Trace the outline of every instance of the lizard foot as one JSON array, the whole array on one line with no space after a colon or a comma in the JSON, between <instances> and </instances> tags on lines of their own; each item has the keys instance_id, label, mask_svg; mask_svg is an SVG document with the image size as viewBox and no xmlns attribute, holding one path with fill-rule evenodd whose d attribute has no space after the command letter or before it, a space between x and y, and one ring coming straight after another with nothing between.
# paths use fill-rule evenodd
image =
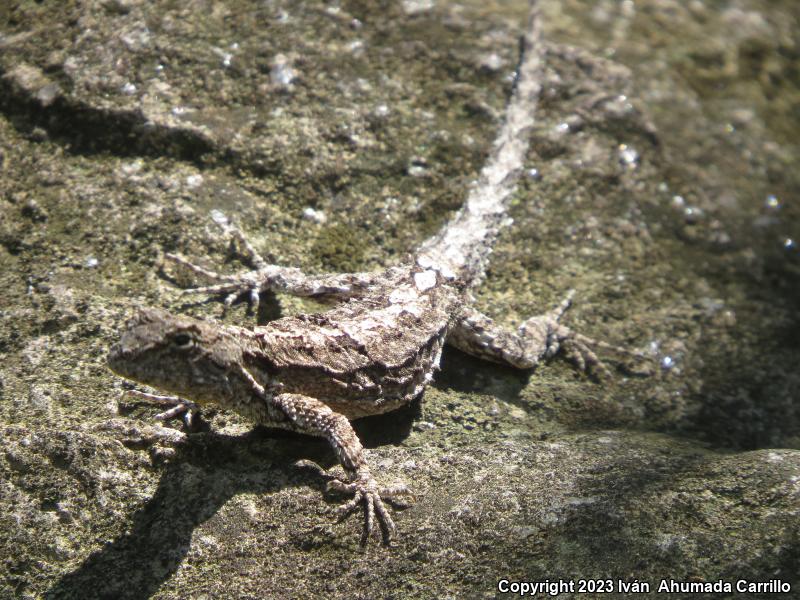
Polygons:
<instances>
[{"instance_id":1,"label":"lizard foot","mask_svg":"<svg viewBox=\"0 0 800 600\"><path fill-rule=\"evenodd\" d=\"M402 500L402 496L414 496L405 483L381 488L368 470L364 470L351 481L346 482L327 472L314 462L306 460L295 462L296 466L312 468L328 480L327 490L345 494L352 494L353 498L348 501L337 509L337 522L342 522L357 510L359 506L363 506L364 514L364 526L360 542L360 547L365 547L373 530L376 517L381 531L384 544L389 545L396 528L384 501L388 502L397 507L406 507L410 504Z\"/></svg>"},{"instance_id":2,"label":"lizard foot","mask_svg":"<svg viewBox=\"0 0 800 600\"><path fill-rule=\"evenodd\" d=\"M190 431L198 428L201 422L200 411L197 404L188 400L175 396L165 396L147 393L137 390L127 390L125 393L126 396L142 399L150 403L168 407L166 410L154 416L155 420L166 421L174 418L181 417L186 427Z\"/></svg>"},{"instance_id":3,"label":"lizard foot","mask_svg":"<svg viewBox=\"0 0 800 600\"><path fill-rule=\"evenodd\" d=\"M606 365L590 347L600 345L598 341L576 333L564 326L559 325L554 330L552 337L553 343L548 348L548 352L553 354L560 348L564 353L567 359L574 364L577 370L595 376L610 377L611 373Z\"/></svg>"},{"instance_id":4,"label":"lizard foot","mask_svg":"<svg viewBox=\"0 0 800 600\"><path fill-rule=\"evenodd\" d=\"M183 294L200 294L209 295L224 294L224 309L228 308L239 298L246 297L253 311L257 311L260 299L260 293L264 282L269 280L269 273L265 273L264 269L247 271L234 275L227 275L206 269L187 260L180 256L171 253L166 255L167 259L184 267L216 283L213 285L183 289Z\"/></svg>"},{"instance_id":5,"label":"lizard foot","mask_svg":"<svg viewBox=\"0 0 800 600\"><path fill-rule=\"evenodd\" d=\"M255 269L234 275L225 275L202 267L191 262L180 256L169 253L165 255L167 259L185 267L191 271L214 282L214 285L186 289L183 293L207 294L205 295L225 294L224 305L225 309L229 308L239 297L246 296L253 312L258 310L260 292L268 287L267 283L271 277L278 276L281 269L267 263L265 259L259 254L241 230L233 224L224 213L216 209L211 211L212 220L230 237L238 242L241 254Z\"/></svg>"},{"instance_id":6,"label":"lizard foot","mask_svg":"<svg viewBox=\"0 0 800 600\"><path fill-rule=\"evenodd\" d=\"M570 290L560 304L547 313L531 318L520 327L519 332L524 337L532 337L538 340L544 340L543 358L549 359L562 350L566 356L576 367L580 371L596 377L610 377L610 371L603 361L597 356L594 349L601 349L640 361L650 361L650 357L643 352L614 345L583 335L574 331L560 322L564 314L571 304L574 294L574 290Z\"/></svg>"},{"instance_id":7,"label":"lizard foot","mask_svg":"<svg viewBox=\"0 0 800 600\"><path fill-rule=\"evenodd\" d=\"M641 351L618 346L577 333L560 324L555 331L556 346L560 345L566 356L575 366L579 370L595 376L610 376L610 372L606 365L596 354L592 348L598 348L615 354L621 357L619 365L632 375L652 375L653 357ZM632 362L640 366L636 369L632 368Z\"/></svg>"},{"instance_id":8,"label":"lizard foot","mask_svg":"<svg viewBox=\"0 0 800 600\"><path fill-rule=\"evenodd\" d=\"M239 255L253 268L231 275L223 274L197 265L178 255L169 253L165 255L166 259L211 282L211 285L183 289L184 294L224 295L224 311L241 298L247 300L251 312L257 313L260 301L260 294L267 291L287 293L303 297L313 297L319 300L334 300L348 297L368 288L375 280L375 274L367 273L352 273L307 275L297 268L269 264L255 249L240 229L231 223L225 215L216 209L211 212L212 218L232 240L238 242Z\"/></svg>"}]
</instances>

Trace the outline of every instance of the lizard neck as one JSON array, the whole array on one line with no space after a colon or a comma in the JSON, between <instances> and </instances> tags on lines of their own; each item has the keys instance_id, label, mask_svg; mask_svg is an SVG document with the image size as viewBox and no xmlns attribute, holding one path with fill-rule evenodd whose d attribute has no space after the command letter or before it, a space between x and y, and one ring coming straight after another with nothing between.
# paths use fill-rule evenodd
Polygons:
<instances>
[{"instance_id":1,"label":"lizard neck","mask_svg":"<svg viewBox=\"0 0 800 600\"><path fill-rule=\"evenodd\" d=\"M529 135L538 98L541 90L542 52L541 31L534 10L523 41L523 50L515 86L506 111L506 119L492 147L490 156L482 170L479 179L471 189L463 206L437 234L423 243L416 255L416 263L423 268L434 268L471 286L482 278L492 246L501 228L512 221L507 216L508 205L515 191L529 145Z\"/></svg>"}]
</instances>

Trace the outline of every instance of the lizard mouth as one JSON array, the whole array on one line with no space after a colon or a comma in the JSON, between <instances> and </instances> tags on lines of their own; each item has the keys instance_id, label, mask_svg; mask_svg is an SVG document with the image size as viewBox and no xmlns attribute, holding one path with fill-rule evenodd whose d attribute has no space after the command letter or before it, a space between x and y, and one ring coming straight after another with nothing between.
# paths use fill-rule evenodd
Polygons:
<instances>
[{"instance_id":1,"label":"lizard mouth","mask_svg":"<svg viewBox=\"0 0 800 600\"><path fill-rule=\"evenodd\" d=\"M110 348L107 357L107 365L115 372L122 376L137 379L134 374L140 370L140 362L150 362L148 354L155 349L157 340L154 332L150 330L147 324L133 323Z\"/></svg>"},{"instance_id":2,"label":"lizard mouth","mask_svg":"<svg viewBox=\"0 0 800 600\"><path fill-rule=\"evenodd\" d=\"M110 369L121 376L128 377L133 374L130 368L132 361L132 353L121 340L110 347L107 359L107 364Z\"/></svg>"},{"instance_id":3,"label":"lizard mouth","mask_svg":"<svg viewBox=\"0 0 800 600\"><path fill-rule=\"evenodd\" d=\"M136 371L136 364L140 358L156 347L170 318L170 313L157 309L141 309L126 323L126 328L119 340L110 347L107 359L107 364L111 369L119 374L127 377Z\"/></svg>"},{"instance_id":4,"label":"lizard mouth","mask_svg":"<svg viewBox=\"0 0 800 600\"><path fill-rule=\"evenodd\" d=\"M115 343L110 347L107 358L107 362L110 367L115 370L114 365L123 357L123 352L120 343Z\"/></svg>"}]
</instances>

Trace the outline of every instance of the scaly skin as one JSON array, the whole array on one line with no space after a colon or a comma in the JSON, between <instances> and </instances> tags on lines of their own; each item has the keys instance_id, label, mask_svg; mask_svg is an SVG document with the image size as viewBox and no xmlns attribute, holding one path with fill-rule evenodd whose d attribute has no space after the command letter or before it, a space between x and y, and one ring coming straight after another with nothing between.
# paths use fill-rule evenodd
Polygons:
<instances>
[{"instance_id":1,"label":"scaly skin","mask_svg":"<svg viewBox=\"0 0 800 600\"><path fill-rule=\"evenodd\" d=\"M205 270L176 255L169 258L214 281L214 285L190 291L226 295L226 305L244 294L256 305L260 292L269 290L340 301L338 306L324 313L284 318L253 329L211 323L152 309L140 311L109 355L109 364L116 373L177 395L169 400L177 406L160 416L172 417L191 408L187 401L218 404L258 423L326 438L347 474L347 482L330 477L329 487L354 497L341 508L342 518L363 505L365 518L362 545L368 540L376 518L387 543L396 528L383 500L398 500L409 492L405 486L380 488L369 469L360 442L348 420L394 410L418 397L437 371L444 342L485 359L527 369L562 349L583 369L603 368L589 346L595 343L558 323L572 294L553 311L526 321L516 332L505 331L471 307L470 289L481 281L494 238L507 220L506 214L528 147L528 137L540 89L540 73L544 54L536 4L533 0L516 86L506 111L506 119L478 182L460 210L438 234L424 243L409 263L379 272L307 276L297 269L266 264L238 229L217 211L213 219L235 239L253 264L253 271L231 276Z\"/></svg>"}]
</instances>

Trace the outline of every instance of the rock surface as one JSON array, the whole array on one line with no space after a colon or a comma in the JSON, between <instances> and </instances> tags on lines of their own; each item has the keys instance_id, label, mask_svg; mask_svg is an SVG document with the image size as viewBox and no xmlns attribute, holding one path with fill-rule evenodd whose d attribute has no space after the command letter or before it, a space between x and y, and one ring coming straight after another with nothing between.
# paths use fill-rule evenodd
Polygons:
<instances>
[{"instance_id":1,"label":"rock surface","mask_svg":"<svg viewBox=\"0 0 800 600\"><path fill-rule=\"evenodd\" d=\"M208 413L209 431L188 435L153 423L153 407L119 398L128 386L105 368L106 350L138 304L219 319L218 304L193 304L178 288L192 281L162 264L163 253L176 251L222 270L240 269L208 215L215 208L236 219L271 260L312 270L371 269L394 263L436 230L463 199L495 133L512 77L525 2L502 7L475 2L321 3L89 0L47 5L24 2L0 10L0 504L0 596L27 598L222 597L453 598L496 597L498 582L596 578L649 581L781 580L800 591L800 411L798 407L798 190L798 14L792 3L745 0L712 6L666 0L615 3L543 2L546 36L553 44L529 169L477 300L481 309L510 325L557 302L569 287L579 290L569 325L614 343L650 349L662 367L648 378L621 363L609 381L592 382L557 360L529 375L486 365L454 351L445 354L442 374L417 406L356 424L383 481L408 481L419 495L415 505L397 513L397 546L358 551L358 521L336 525L327 510L337 505L313 474L291 467L300 458L332 464L329 448L317 440L257 429L224 412ZM321 307L281 296L263 301L259 321ZM248 319L241 307L224 318L241 323Z\"/></svg>"}]
</instances>

